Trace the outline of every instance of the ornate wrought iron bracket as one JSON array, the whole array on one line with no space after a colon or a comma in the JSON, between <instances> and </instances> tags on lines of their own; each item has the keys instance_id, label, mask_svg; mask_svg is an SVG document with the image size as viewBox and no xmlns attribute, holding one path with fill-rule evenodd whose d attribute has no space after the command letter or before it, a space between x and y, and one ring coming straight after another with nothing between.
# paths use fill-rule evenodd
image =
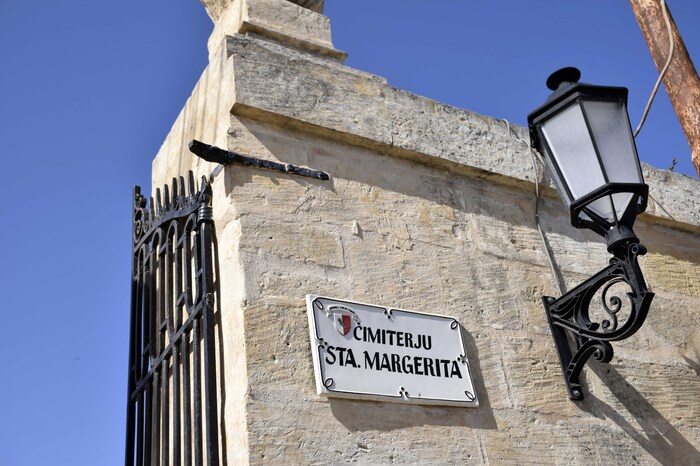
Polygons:
<instances>
[{"instance_id":1,"label":"ornate wrought iron bracket","mask_svg":"<svg viewBox=\"0 0 700 466\"><path fill-rule=\"evenodd\" d=\"M561 364L565 382L571 400L583 400L583 393L578 377L591 355L599 362L609 363L613 356L613 348L609 342L623 340L634 334L642 325L647 315L654 293L648 291L636 257L646 254L646 248L636 241L623 247L617 248L608 266L578 286L557 299L547 296L543 297L543 302ZM626 283L630 290L626 293L629 303L629 315L624 318L622 324L618 321L618 315L623 308L623 299L616 295L608 297L611 287L619 283ZM591 302L599 290L602 310L606 317L597 322L591 320L590 308ZM572 355L568 334L574 339L574 350Z\"/></svg>"},{"instance_id":2,"label":"ornate wrought iron bracket","mask_svg":"<svg viewBox=\"0 0 700 466\"><path fill-rule=\"evenodd\" d=\"M190 151L204 160L224 165L233 164L252 166L265 169L280 171L286 173L307 177L323 180L330 180L329 174L325 172L311 169L290 164L285 164L242 155L219 148L215 146L209 145L193 139L189 144Z\"/></svg>"}]
</instances>

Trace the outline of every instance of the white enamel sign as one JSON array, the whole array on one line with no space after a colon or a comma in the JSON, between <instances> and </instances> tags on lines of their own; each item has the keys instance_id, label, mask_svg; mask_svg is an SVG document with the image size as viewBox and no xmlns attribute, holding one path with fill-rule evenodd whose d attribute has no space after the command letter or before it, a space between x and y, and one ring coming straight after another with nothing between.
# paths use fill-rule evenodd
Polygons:
<instances>
[{"instance_id":1,"label":"white enamel sign","mask_svg":"<svg viewBox=\"0 0 700 466\"><path fill-rule=\"evenodd\" d=\"M364 304L311 295L306 296L317 392L327 396L429 404L476 407L478 403L459 323L455 318Z\"/></svg>"}]
</instances>

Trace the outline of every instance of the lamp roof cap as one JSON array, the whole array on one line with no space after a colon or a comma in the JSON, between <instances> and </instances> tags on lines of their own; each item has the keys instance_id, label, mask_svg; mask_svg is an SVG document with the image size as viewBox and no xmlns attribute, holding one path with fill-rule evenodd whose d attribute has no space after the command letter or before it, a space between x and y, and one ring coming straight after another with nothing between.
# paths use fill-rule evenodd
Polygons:
<instances>
[{"instance_id":1,"label":"lamp roof cap","mask_svg":"<svg viewBox=\"0 0 700 466\"><path fill-rule=\"evenodd\" d=\"M574 67L565 67L554 72L547 78L546 85L550 90L555 91L563 85L577 83L581 76L580 70Z\"/></svg>"}]
</instances>

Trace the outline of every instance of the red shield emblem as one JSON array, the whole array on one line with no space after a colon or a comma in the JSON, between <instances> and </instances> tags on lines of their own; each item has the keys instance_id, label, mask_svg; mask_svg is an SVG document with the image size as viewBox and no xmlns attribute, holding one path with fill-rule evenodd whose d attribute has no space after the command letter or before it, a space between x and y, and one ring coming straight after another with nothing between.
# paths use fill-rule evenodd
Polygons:
<instances>
[{"instance_id":1,"label":"red shield emblem","mask_svg":"<svg viewBox=\"0 0 700 466\"><path fill-rule=\"evenodd\" d=\"M351 331L352 327L352 320L355 313L351 310L347 308L339 306L334 306L330 309L333 313L333 317L334 325L337 331L342 335L347 335Z\"/></svg>"},{"instance_id":2,"label":"red shield emblem","mask_svg":"<svg viewBox=\"0 0 700 466\"><path fill-rule=\"evenodd\" d=\"M345 315L336 313L334 316L336 320L335 319L336 324L336 328L341 335L346 335L350 331L351 327L351 318L349 315Z\"/></svg>"}]
</instances>

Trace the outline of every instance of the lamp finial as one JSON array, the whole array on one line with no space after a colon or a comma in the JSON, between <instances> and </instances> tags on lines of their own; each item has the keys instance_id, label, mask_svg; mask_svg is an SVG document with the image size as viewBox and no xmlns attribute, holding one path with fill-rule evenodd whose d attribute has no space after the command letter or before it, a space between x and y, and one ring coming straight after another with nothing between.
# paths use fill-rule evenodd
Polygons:
<instances>
[{"instance_id":1,"label":"lamp finial","mask_svg":"<svg viewBox=\"0 0 700 466\"><path fill-rule=\"evenodd\" d=\"M558 70L551 74L547 79L546 84L549 89L553 91L557 90L561 85L566 84L577 83L581 76L580 70L574 67L566 67Z\"/></svg>"}]
</instances>

